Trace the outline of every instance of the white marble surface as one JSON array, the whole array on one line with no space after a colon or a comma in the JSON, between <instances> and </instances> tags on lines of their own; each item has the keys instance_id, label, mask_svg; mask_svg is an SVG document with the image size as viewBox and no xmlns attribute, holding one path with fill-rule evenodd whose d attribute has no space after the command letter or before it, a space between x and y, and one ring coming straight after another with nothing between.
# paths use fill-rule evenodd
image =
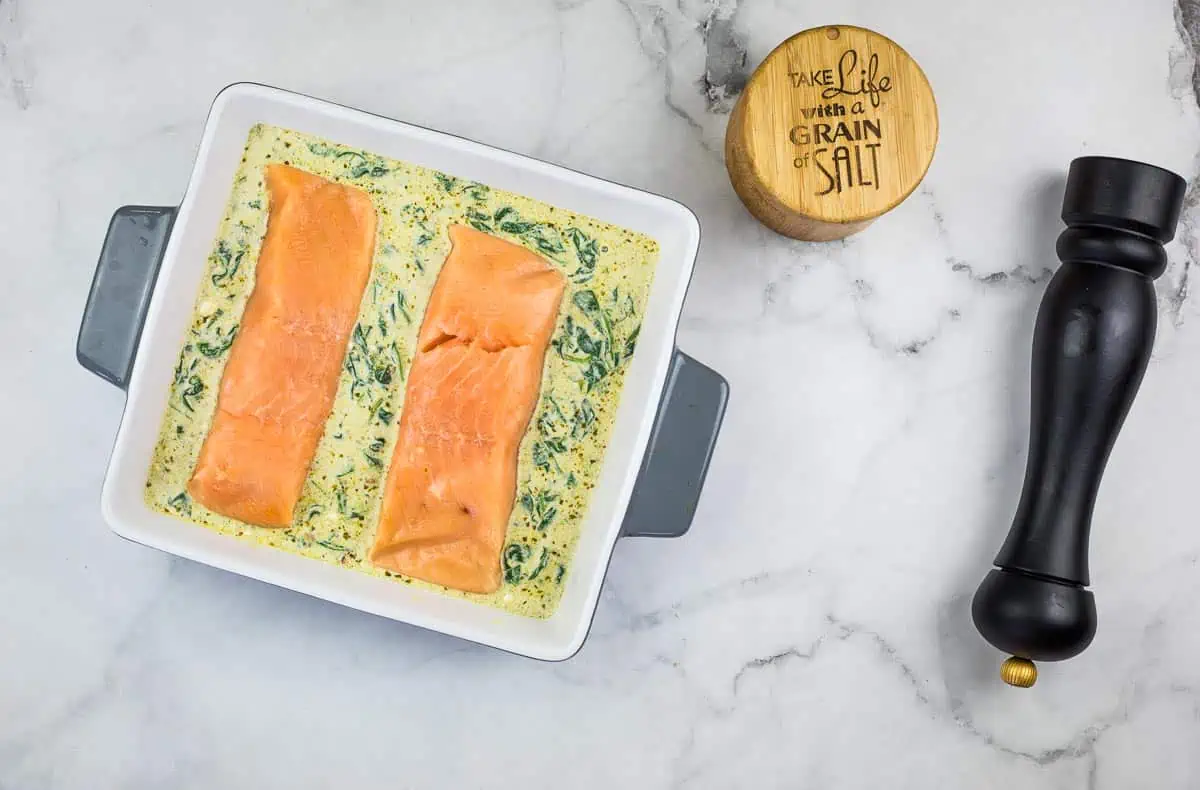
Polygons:
<instances>
[{"instance_id":1,"label":"white marble surface","mask_svg":"<svg viewBox=\"0 0 1200 790\"><path fill-rule=\"evenodd\" d=\"M853 0L834 5L788 0L593 0L475 3L0 0L0 370L0 601L0 788L637 788L1179 788L1200 786L1200 535L1193 506L1200 446L1200 310L1187 281L1200 249L1200 209L1188 212L1159 288L1162 322L1153 364L1112 459L1096 512L1092 557L1101 628L1092 648L1071 662L1047 666L1032 693L1003 688L995 675L1000 656L973 632L967 604L1008 526L1023 470L1029 342L1036 300L1052 266L1062 172L1074 155L1103 152L1150 160L1195 177L1200 134L1188 25L1200 11L1163 0L1019 0L996 2ZM627 541L618 546L590 640L574 661L550 666L472 646L165 556L114 537L100 520L97 498L124 397L75 365L71 346L108 214L124 202L169 203L180 198L210 99L225 83L263 81L475 138L678 198L700 214L705 238L679 344L729 377L734 397L692 534L678 541ZM941 105L941 147L923 188L895 212L847 243L813 245L789 242L755 225L725 180L720 147L739 46L752 66L790 32L829 21L870 25L903 43L927 71Z\"/></svg>"}]
</instances>

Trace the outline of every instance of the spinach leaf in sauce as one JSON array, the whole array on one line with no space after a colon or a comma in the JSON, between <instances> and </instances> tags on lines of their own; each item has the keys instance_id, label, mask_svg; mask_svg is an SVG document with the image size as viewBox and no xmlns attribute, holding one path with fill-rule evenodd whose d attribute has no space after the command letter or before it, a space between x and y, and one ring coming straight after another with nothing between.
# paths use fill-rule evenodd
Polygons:
<instances>
[{"instance_id":1,"label":"spinach leaf in sauce","mask_svg":"<svg viewBox=\"0 0 1200 790\"><path fill-rule=\"evenodd\" d=\"M349 171L349 176L356 179L366 176L377 177L385 175L390 172L389 168L379 160L374 160L363 158L362 160L353 165Z\"/></svg>"},{"instance_id":2,"label":"spinach leaf in sauce","mask_svg":"<svg viewBox=\"0 0 1200 790\"><path fill-rule=\"evenodd\" d=\"M633 356L640 331L641 325L639 322L633 329L626 338L624 350L624 358L628 359Z\"/></svg>"},{"instance_id":3,"label":"spinach leaf in sauce","mask_svg":"<svg viewBox=\"0 0 1200 790\"><path fill-rule=\"evenodd\" d=\"M395 306L403 317L408 325L412 325L413 321L411 316L407 310L406 298L403 291L398 291ZM395 320L395 316L393 314L393 320Z\"/></svg>"},{"instance_id":4,"label":"spinach leaf in sauce","mask_svg":"<svg viewBox=\"0 0 1200 790\"><path fill-rule=\"evenodd\" d=\"M383 469L383 461L377 454L381 452L384 448L386 443L385 439L377 436L368 446L367 450L362 451L363 456L371 466L379 469Z\"/></svg>"},{"instance_id":5,"label":"spinach leaf in sauce","mask_svg":"<svg viewBox=\"0 0 1200 790\"><path fill-rule=\"evenodd\" d=\"M430 222L426 208L418 203L410 203L401 207L400 213L411 218L413 228L419 232L415 237L413 243L413 256L412 261L420 271L424 272L424 263L419 251L435 239L434 227ZM395 248L390 245L386 245L394 252Z\"/></svg>"},{"instance_id":6,"label":"spinach leaf in sauce","mask_svg":"<svg viewBox=\"0 0 1200 790\"><path fill-rule=\"evenodd\" d=\"M456 177L439 172L434 172L434 178L441 188L448 194L463 194L477 202L482 202L486 200L490 191L489 186L473 181L461 181ZM457 188L462 184L461 191Z\"/></svg>"},{"instance_id":7,"label":"spinach leaf in sauce","mask_svg":"<svg viewBox=\"0 0 1200 790\"><path fill-rule=\"evenodd\" d=\"M313 542L330 550L343 553L349 552L351 549L348 547L340 545L328 540L318 539L313 541Z\"/></svg>"},{"instance_id":8,"label":"spinach leaf in sauce","mask_svg":"<svg viewBox=\"0 0 1200 790\"><path fill-rule=\"evenodd\" d=\"M521 543L510 543L505 549L502 556L502 564L505 582L514 585L520 583L523 577L523 564L529 559L531 552L529 546Z\"/></svg>"},{"instance_id":9,"label":"spinach leaf in sauce","mask_svg":"<svg viewBox=\"0 0 1200 790\"><path fill-rule=\"evenodd\" d=\"M198 341L196 345L197 350L204 356L210 358L216 358L221 356L231 347L240 325L234 324L224 334L220 330L216 330L215 337L211 342L207 339Z\"/></svg>"},{"instance_id":10,"label":"spinach leaf in sauce","mask_svg":"<svg viewBox=\"0 0 1200 790\"><path fill-rule=\"evenodd\" d=\"M524 219L513 206L503 206L491 214L473 207L466 211L466 221L477 230L491 234L501 233L516 236L543 255L555 258L566 249L558 230L553 224Z\"/></svg>"},{"instance_id":11,"label":"spinach leaf in sauce","mask_svg":"<svg viewBox=\"0 0 1200 790\"><path fill-rule=\"evenodd\" d=\"M549 550L543 547L541 555L538 563L527 578L531 581L537 579L548 564L550 555Z\"/></svg>"},{"instance_id":12,"label":"spinach leaf in sauce","mask_svg":"<svg viewBox=\"0 0 1200 790\"><path fill-rule=\"evenodd\" d=\"M602 306L595 292L589 289L575 291L572 297L572 304L591 326L592 331L569 314L564 323L564 329L551 343L562 359L581 365L581 385L587 393L595 390L606 378L632 356L641 325L635 326L622 341L618 341L616 330L628 315L610 315Z\"/></svg>"},{"instance_id":13,"label":"spinach leaf in sauce","mask_svg":"<svg viewBox=\"0 0 1200 790\"><path fill-rule=\"evenodd\" d=\"M235 252L226 241L222 239L218 244L212 256L213 264L210 278L213 285L218 287L228 283L237 273L244 257L248 250L248 245L241 243Z\"/></svg>"},{"instance_id":14,"label":"spinach leaf in sauce","mask_svg":"<svg viewBox=\"0 0 1200 790\"><path fill-rule=\"evenodd\" d=\"M568 227L566 231L567 236L576 250L576 255L580 266L569 276L574 283L584 283L589 281L593 278L600 250L598 242L576 227Z\"/></svg>"},{"instance_id":15,"label":"spinach leaf in sauce","mask_svg":"<svg viewBox=\"0 0 1200 790\"><path fill-rule=\"evenodd\" d=\"M310 142L307 147L315 155L332 159L342 162L344 170L347 176L353 179L359 179L365 177L378 177L386 175L391 171L385 160L378 156L361 151L320 143Z\"/></svg>"},{"instance_id":16,"label":"spinach leaf in sauce","mask_svg":"<svg viewBox=\"0 0 1200 790\"><path fill-rule=\"evenodd\" d=\"M351 397L362 403L371 403L371 412L376 413L381 405L389 404L393 395L391 385L397 378L404 379L405 367L394 324L399 315L411 324L411 318L406 310L404 294L398 291L394 299L387 296L389 290L377 281L372 288L372 300L379 311L374 323L364 318L355 325L343 368L351 375Z\"/></svg>"},{"instance_id":17,"label":"spinach leaf in sauce","mask_svg":"<svg viewBox=\"0 0 1200 790\"><path fill-rule=\"evenodd\" d=\"M190 399L199 397L206 390L206 386L198 375L193 374L187 380L188 386L180 392L180 398L182 405L190 412L196 411Z\"/></svg>"},{"instance_id":18,"label":"spinach leaf in sauce","mask_svg":"<svg viewBox=\"0 0 1200 790\"><path fill-rule=\"evenodd\" d=\"M586 436L591 432L596 420L596 414L593 406L587 398L583 398L573 414L571 435L573 439L578 440Z\"/></svg>"},{"instance_id":19,"label":"spinach leaf in sauce","mask_svg":"<svg viewBox=\"0 0 1200 790\"><path fill-rule=\"evenodd\" d=\"M490 224L492 220L491 216L487 213L471 207L466 213L466 218L468 223L477 230L487 233L492 233L494 232Z\"/></svg>"},{"instance_id":20,"label":"spinach leaf in sauce","mask_svg":"<svg viewBox=\"0 0 1200 790\"><path fill-rule=\"evenodd\" d=\"M540 440L534 443L532 450L532 457L534 465L539 469L549 470L552 465L557 471L562 472L561 467L558 462L556 456L566 452L567 448L561 439L551 438Z\"/></svg>"},{"instance_id":21,"label":"spinach leaf in sauce","mask_svg":"<svg viewBox=\"0 0 1200 790\"><path fill-rule=\"evenodd\" d=\"M528 233L537 227L539 223L523 220L512 206L506 206L497 210L493 217L497 230L519 236Z\"/></svg>"},{"instance_id":22,"label":"spinach leaf in sauce","mask_svg":"<svg viewBox=\"0 0 1200 790\"><path fill-rule=\"evenodd\" d=\"M533 528L540 532L545 531L557 515L557 509L555 505L559 498L556 494L546 490L524 491L519 500L522 507L528 514Z\"/></svg>"},{"instance_id":23,"label":"spinach leaf in sauce","mask_svg":"<svg viewBox=\"0 0 1200 790\"><path fill-rule=\"evenodd\" d=\"M191 515L191 503L190 498L187 493L181 491L169 500L167 503L171 508L184 515Z\"/></svg>"},{"instance_id":24,"label":"spinach leaf in sauce","mask_svg":"<svg viewBox=\"0 0 1200 790\"><path fill-rule=\"evenodd\" d=\"M349 519L364 520L364 514L350 508L345 488L340 482L335 488L335 500L339 514Z\"/></svg>"}]
</instances>

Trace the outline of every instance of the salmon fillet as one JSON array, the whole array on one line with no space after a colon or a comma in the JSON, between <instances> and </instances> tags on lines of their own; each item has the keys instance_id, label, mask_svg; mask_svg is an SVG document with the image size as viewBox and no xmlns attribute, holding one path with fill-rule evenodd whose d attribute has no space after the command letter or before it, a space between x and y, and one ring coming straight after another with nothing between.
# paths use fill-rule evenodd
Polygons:
<instances>
[{"instance_id":1,"label":"salmon fillet","mask_svg":"<svg viewBox=\"0 0 1200 790\"><path fill-rule=\"evenodd\" d=\"M376 214L369 196L361 190L338 184L289 166L271 165L266 168L269 213L267 230L255 272L255 283L221 380L216 412L187 488L193 499L210 510L243 522L268 527L288 527L333 402L347 347L370 271L376 236Z\"/></svg>"},{"instance_id":2,"label":"salmon fillet","mask_svg":"<svg viewBox=\"0 0 1200 790\"><path fill-rule=\"evenodd\" d=\"M501 581L500 557L515 496L518 448L538 399L545 352L553 331L565 285L564 276L536 254L520 246L464 226L454 225L449 230L452 248L435 284L418 338L418 350L411 365L399 433L385 485L377 536L369 557L379 567L460 590L481 593L496 591Z\"/></svg>"}]
</instances>

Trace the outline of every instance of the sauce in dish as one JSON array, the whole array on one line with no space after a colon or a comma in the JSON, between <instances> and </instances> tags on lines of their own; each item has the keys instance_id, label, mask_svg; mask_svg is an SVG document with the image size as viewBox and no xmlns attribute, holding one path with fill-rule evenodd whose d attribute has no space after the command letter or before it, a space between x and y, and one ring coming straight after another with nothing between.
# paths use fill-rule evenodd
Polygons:
<instances>
[{"instance_id":1,"label":"sauce in dish","mask_svg":"<svg viewBox=\"0 0 1200 790\"><path fill-rule=\"evenodd\" d=\"M205 272L175 373L146 485L146 501L152 508L229 535L407 584L428 587L528 616L547 617L557 608L592 489L599 473L657 261L657 243L645 236L511 193L289 130L259 124L252 129ZM352 238L352 253L372 256L356 315L347 315L348 339L336 346L339 366L325 366L326 349L315 353L308 416L319 426L324 386L332 393L307 472L288 520L292 476L274 494L266 518L237 520L204 507L188 489L207 438L230 419L227 391L243 345L267 349L247 370L252 380L273 347L265 330L249 294L276 282L268 223L268 172L317 182L360 216L359 195L370 199L376 227L373 246ZM421 326L450 250L461 245L540 263L562 294L556 305L540 302L548 332L535 344L521 338L493 342L483 337L474 405L467 412L415 400L406 424L406 392L422 393L452 357L472 360L457 332L475 332L471 327ZM409 556L424 522L403 506L415 496L413 470L426 467L406 449L442 423L466 419L474 431L482 418L515 460L486 479L504 482L514 503L505 520L496 498L463 503L462 517L479 520L478 543L499 557L462 576L440 576ZM508 394L484 376L493 357L517 360L501 374L525 382ZM467 468L479 461L460 452L444 461L449 469ZM303 446L286 457L293 468L304 466ZM356 293L352 282L335 295L340 304ZM529 321L507 317L505 327L520 329ZM286 292L305 305L304 287ZM209 506L232 512L202 494ZM433 307L430 316L456 315ZM488 400L508 395L507 406ZM464 589L438 586L430 577ZM458 524L451 513L443 524Z\"/></svg>"}]
</instances>

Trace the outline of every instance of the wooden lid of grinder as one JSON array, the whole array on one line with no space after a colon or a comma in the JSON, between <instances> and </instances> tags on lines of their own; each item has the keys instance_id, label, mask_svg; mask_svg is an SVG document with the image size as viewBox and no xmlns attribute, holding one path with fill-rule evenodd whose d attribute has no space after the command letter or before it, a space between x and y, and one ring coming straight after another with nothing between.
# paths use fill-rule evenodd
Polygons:
<instances>
[{"instance_id":1,"label":"wooden lid of grinder","mask_svg":"<svg viewBox=\"0 0 1200 790\"><path fill-rule=\"evenodd\" d=\"M937 108L930 85L916 62L899 45L882 35L860 27L837 25L810 29L792 36L774 49L754 72L732 113L725 140L726 166L737 194L756 218L777 232L798 239L817 241L840 239L866 227L873 220L896 206L919 185L932 160L938 137Z\"/></svg>"}]
</instances>

